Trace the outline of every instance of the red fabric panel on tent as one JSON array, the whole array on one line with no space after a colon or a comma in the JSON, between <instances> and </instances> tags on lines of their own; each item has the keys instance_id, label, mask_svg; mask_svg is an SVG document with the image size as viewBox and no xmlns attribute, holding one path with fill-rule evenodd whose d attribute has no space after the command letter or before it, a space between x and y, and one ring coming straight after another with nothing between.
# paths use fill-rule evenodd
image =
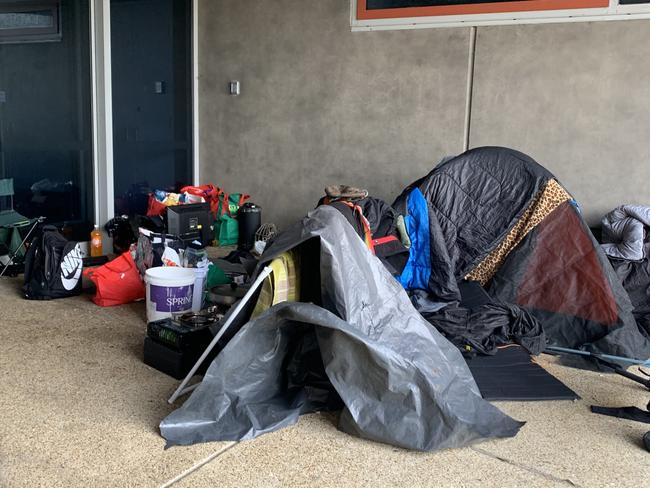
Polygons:
<instances>
[{"instance_id":1,"label":"red fabric panel on tent","mask_svg":"<svg viewBox=\"0 0 650 488\"><path fill-rule=\"evenodd\" d=\"M606 325L615 325L618 319L617 305L611 288L602 268L592 241L581 221L575 208L567 201L555 210L537 226L534 250L528 262L528 267L518 291L517 304L524 306L579 317Z\"/></svg>"}]
</instances>

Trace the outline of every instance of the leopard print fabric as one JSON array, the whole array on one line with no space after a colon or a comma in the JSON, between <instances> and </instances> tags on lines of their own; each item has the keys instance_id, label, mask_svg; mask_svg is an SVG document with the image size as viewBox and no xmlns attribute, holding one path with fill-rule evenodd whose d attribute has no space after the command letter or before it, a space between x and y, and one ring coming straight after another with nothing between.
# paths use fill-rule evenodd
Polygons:
<instances>
[{"instance_id":1,"label":"leopard print fabric","mask_svg":"<svg viewBox=\"0 0 650 488\"><path fill-rule=\"evenodd\" d=\"M569 194L555 179L548 181L546 185L537 195L521 217L500 244L470 272L464 279L479 282L484 286L495 274L511 251L523 240L525 236L561 204L573 198Z\"/></svg>"}]
</instances>

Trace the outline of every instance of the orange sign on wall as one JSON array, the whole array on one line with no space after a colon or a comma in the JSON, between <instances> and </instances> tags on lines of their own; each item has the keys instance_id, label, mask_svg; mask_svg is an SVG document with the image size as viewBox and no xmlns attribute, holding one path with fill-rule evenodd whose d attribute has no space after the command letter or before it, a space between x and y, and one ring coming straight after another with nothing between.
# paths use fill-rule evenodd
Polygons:
<instances>
[{"instance_id":1,"label":"orange sign on wall","mask_svg":"<svg viewBox=\"0 0 650 488\"><path fill-rule=\"evenodd\" d=\"M491 14L515 12L599 8L609 7L609 0L522 0L486 2L477 3L470 0L453 5L439 5L443 2L431 1L429 6L407 6L415 2L400 2L406 6L382 8L381 5L399 5L400 1L390 2L380 2L372 0L357 0L357 20L363 20L434 16L480 14Z\"/></svg>"}]
</instances>

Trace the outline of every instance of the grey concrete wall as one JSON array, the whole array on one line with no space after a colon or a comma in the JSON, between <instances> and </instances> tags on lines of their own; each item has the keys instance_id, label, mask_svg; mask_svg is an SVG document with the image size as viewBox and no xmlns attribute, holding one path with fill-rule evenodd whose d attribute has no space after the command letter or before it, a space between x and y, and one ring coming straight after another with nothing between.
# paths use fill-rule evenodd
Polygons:
<instances>
[{"instance_id":1,"label":"grey concrete wall","mask_svg":"<svg viewBox=\"0 0 650 488\"><path fill-rule=\"evenodd\" d=\"M470 145L505 145L526 152L553 172L581 204L588 221L592 224L599 221L603 214L622 203L650 203L650 36L650 20L571 24L503 26L478 29Z\"/></svg>"},{"instance_id":2,"label":"grey concrete wall","mask_svg":"<svg viewBox=\"0 0 650 488\"><path fill-rule=\"evenodd\" d=\"M462 151L469 29L350 33L349 4L346 0L323 0L316 2L298 2L294 0L202 0L199 5L199 70L201 143L201 178L233 191L249 192L263 208L263 219L285 225L305 214L317 201L327 184L344 183L367 187L373 195L392 200L405 185L430 170L440 156ZM227 81L241 81L241 96L235 97L227 95Z\"/></svg>"},{"instance_id":3,"label":"grey concrete wall","mask_svg":"<svg viewBox=\"0 0 650 488\"><path fill-rule=\"evenodd\" d=\"M462 151L468 54L469 28L350 33L348 0L305 2L286 0L201 0L199 6L199 45L201 150L201 176L232 191L247 191L264 209L264 220L286 225L310 210L328 183L347 183L367 187L373 194L391 201L406 184L427 172L441 157ZM650 203L648 183L650 176L650 63L650 21L501 26L478 29L470 146L505 145L524 151L552 170L581 203L591 224L607 211L622 202ZM233 98L225 92L230 79L242 81L242 95Z\"/></svg>"}]
</instances>

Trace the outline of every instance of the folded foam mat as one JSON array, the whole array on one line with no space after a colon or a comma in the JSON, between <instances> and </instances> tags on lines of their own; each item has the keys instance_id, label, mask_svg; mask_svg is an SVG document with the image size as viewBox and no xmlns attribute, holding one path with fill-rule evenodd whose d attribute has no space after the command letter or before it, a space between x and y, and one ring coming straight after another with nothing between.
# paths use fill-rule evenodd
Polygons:
<instances>
[{"instance_id":1,"label":"folded foam mat","mask_svg":"<svg viewBox=\"0 0 650 488\"><path fill-rule=\"evenodd\" d=\"M572 400L580 398L577 394L535 362L533 362L531 357L522 347L513 345L502 348L493 356L478 356L466 360L484 399L491 401L535 401L558 400Z\"/></svg>"}]
</instances>

